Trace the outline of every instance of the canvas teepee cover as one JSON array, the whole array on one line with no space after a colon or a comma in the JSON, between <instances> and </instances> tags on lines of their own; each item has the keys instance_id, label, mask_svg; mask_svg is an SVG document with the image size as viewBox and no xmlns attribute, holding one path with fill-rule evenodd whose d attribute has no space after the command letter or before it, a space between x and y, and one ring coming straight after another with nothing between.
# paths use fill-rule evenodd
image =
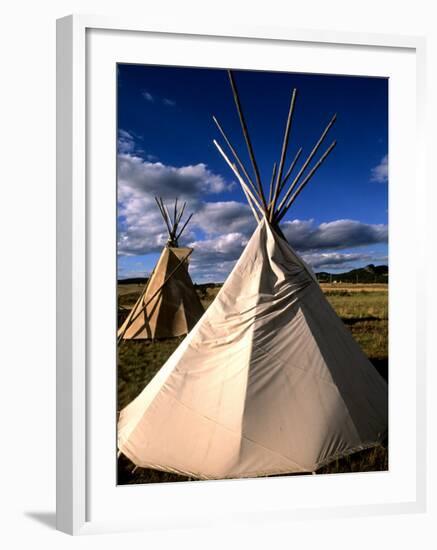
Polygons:
<instances>
[{"instance_id":1,"label":"canvas teepee cover","mask_svg":"<svg viewBox=\"0 0 437 550\"><path fill-rule=\"evenodd\" d=\"M313 471L336 457L373 445L385 432L387 425L387 385L362 352L325 298L318 284L287 243L264 220L258 227L237 264L213 303L196 326L146 388L121 414L119 424L119 449L137 465L202 478L243 477Z\"/></svg>"},{"instance_id":2,"label":"canvas teepee cover","mask_svg":"<svg viewBox=\"0 0 437 550\"><path fill-rule=\"evenodd\" d=\"M332 149L335 141L305 177L304 172L334 120L330 123L277 207L275 207L296 160L283 178L282 173L296 92L293 91L279 168L273 170L268 201L261 186L254 184L219 125L221 131L242 172L219 150L237 177L259 224L240 258L214 301L198 323L139 396L121 411L118 428L118 449L137 465L205 479L311 472L334 459L377 444L387 432L387 385L363 353L324 296L313 273L291 248L277 225L287 209ZM235 99L257 182L259 175L233 80L230 74Z\"/></svg>"},{"instance_id":3,"label":"canvas teepee cover","mask_svg":"<svg viewBox=\"0 0 437 550\"><path fill-rule=\"evenodd\" d=\"M193 249L178 247L177 240L181 235L172 234L172 226L170 226L168 245L164 248L144 291L136 303L118 332L119 339L150 339L175 337L187 334L191 330L202 315L204 310L188 272L188 259Z\"/></svg>"}]
</instances>

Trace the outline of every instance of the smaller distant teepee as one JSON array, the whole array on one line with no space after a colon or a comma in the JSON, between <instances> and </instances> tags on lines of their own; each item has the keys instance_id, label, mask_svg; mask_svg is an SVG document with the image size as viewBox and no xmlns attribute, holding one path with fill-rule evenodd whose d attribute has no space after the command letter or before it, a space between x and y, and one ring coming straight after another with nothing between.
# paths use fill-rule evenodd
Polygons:
<instances>
[{"instance_id":1,"label":"smaller distant teepee","mask_svg":"<svg viewBox=\"0 0 437 550\"><path fill-rule=\"evenodd\" d=\"M187 334L203 314L204 310L188 272L188 259L194 249L188 248L179 248L178 241L191 218L192 213L187 219L180 230L178 230L185 208L185 202L179 210L177 198L175 202L172 217L162 199L154 197L165 222L169 235L168 242L163 250L155 268L141 295L118 332L118 341L125 339L144 339L167 338L181 336Z\"/></svg>"}]
</instances>

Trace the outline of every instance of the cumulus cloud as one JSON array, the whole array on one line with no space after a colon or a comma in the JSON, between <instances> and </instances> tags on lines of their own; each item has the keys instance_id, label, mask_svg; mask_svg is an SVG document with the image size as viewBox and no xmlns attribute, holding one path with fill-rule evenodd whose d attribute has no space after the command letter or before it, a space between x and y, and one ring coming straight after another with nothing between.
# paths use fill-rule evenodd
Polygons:
<instances>
[{"instance_id":1,"label":"cumulus cloud","mask_svg":"<svg viewBox=\"0 0 437 550\"><path fill-rule=\"evenodd\" d=\"M255 228L255 221L247 203L233 200L216 200L224 193L232 190L236 184L211 171L204 163L177 167L163 164L145 153L140 155L135 143L135 137L131 132L119 131L118 179L118 252L120 256L133 256L160 252L168 239L166 227L154 200L154 196L161 196L170 206L176 198L187 203L183 222L189 213L195 213L180 242L181 246L191 246L196 250L191 258L191 272L195 281L223 281L234 266ZM288 241L315 270L345 270L364 263L377 263L375 255L367 250L361 253L352 249L387 242L388 236L388 226L383 224L366 224L352 219L341 219L319 224L310 219L286 221L280 226Z\"/></svg>"},{"instance_id":2,"label":"cumulus cloud","mask_svg":"<svg viewBox=\"0 0 437 550\"><path fill-rule=\"evenodd\" d=\"M118 180L119 198L123 199L123 195L136 192L153 197L157 194L165 198L172 198L176 196L188 198L206 194L214 194L229 190L230 187L221 176L213 173L202 163L179 167L175 167L156 162L146 161L139 156L128 154L120 154L118 160Z\"/></svg>"},{"instance_id":3,"label":"cumulus cloud","mask_svg":"<svg viewBox=\"0 0 437 550\"><path fill-rule=\"evenodd\" d=\"M159 251L167 239L166 227L154 200L157 195L172 203L176 197L187 202L185 216L190 212L196 212L188 230L184 234L185 241L196 236L191 232L195 226L207 234L226 232L233 225L230 217L234 219L234 230L238 230L246 218L242 213L249 209L235 202L210 204L203 202L201 198L214 195L231 189L233 185L228 183L220 176L211 172L204 163L180 167L167 166L159 162L149 162L138 156L128 153L119 155L118 170L118 250L121 255L141 254ZM228 209L234 211L233 217L224 215L221 224L219 213Z\"/></svg>"},{"instance_id":4,"label":"cumulus cloud","mask_svg":"<svg viewBox=\"0 0 437 550\"><path fill-rule=\"evenodd\" d=\"M388 226L383 224L365 224L355 220L344 219L320 224L316 226L313 220L298 220L288 221L282 224L282 230L288 241L292 247L299 251L303 251L315 249L338 249L355 247L387 242L388 238Z\"/></svg>"},{"instance_id":5,"label":"cumulus cloud","mask_svg":"<svg viewBox=\"0 0 437 550\"><path fill-rule=\"evenodd\" d=\"M195 248L198 258L202 257L202 262L210 262L217 259L221 261L229 261L238 259L248 240L246 236L240 233L230 233L221 235L213 239L206 239L189 243L189 246Z\"/></svg>"},{"instance_id":6,"label":"cumulus cloud","mask_svg":"<svg viewBox=\"0 0 437 550\"><path fill-rule=\"evenodd\" d=\"M227 277L235 265L237 260L217 261L213 264L205 265L207 264L202 264L193 260L190 264L190 269L189 267L190 274L193 280L198 283L221 283L226 280Z\"/></svg>"},{"instance_id":7,"label":"cumulus cloud","mask_svg":"<svg viewBox=\"0 0 437 550\"><path fill-rule=\"evenodd\" d=\"M143 140L143 136L134 133L123 129L119 129L117 139L117 150L118 154L133 155L142 155L144 152L140 145Z\"/></svg>"},{"instance_id":8,"label":"cumulus cloud","mask_svg":"<svg viewBox=\"0 0 437 550\"><path fill-rule=\"evenodd\" d=\"M193 267L196 273L200 273L205 265L215 269L217 273L225 273L240 255L245 244L255 228L255 221L248 205L235 201L205 202L205 199L232 188L221 176L213 173L203 164L176 168L157 162L150 162L131 154L120 154L119 159L119 230L118 249L120 255L134 255L159 252L167 240L166 228L154 201L155 194L161 196L171 204L176 197L187 202L186 215L194 211L194 216L183 237L180 244L191 244L196 250ZM313 220L299 220L287 221L282 224L282 229L291 246L301 253L352 248L387 242L389 228L383 224L365 224L358 221L344 219L316 225ZM342 262L359 261L358 257L342 255ZM331 253L332 265L338 261ZM319 256L325 261L327 257Z\"/></svg>"},{"instance_id":9,"label":"cumulus cloud","mask_svg":"<svg viewBox=\"0 0 437 550\"><path fill-rule=\"evenodd\" d=\"M241 255L248 241L247 235L239 233L232 233L209 240L189 242L188 246L193 247L194 251L191 262L190 271L193 277L199 281L212 281L216 282L224 280L230 272ZM386 257L376 258L373 253L358 253L322 252L316 251L302 254L302 258L316 271L327 270L349 270L356 266L381 261L387 261Z\"/></svg>"},{"instance_id":10,"label":"cumulus cloud","mask_svg":"<svg viewBox=\"0 0 437 550\"><path fill-rule=\"evenodd\" d=\"M248 241L247 235L237 232L225 234L213 238L192 242L188 245L194 249L192 257L190 270L192 274L197 280L218 282L224 280L234 266L244 249Z\"/></svg>"},{"instance_id":11,"label":"cumulus cloud","mask_svg":"<svg viewBox=\"0 0 437 550\"><path fill-rule=\"evenodd\" d=\"M234 201L221 201L217 202L200 203L192 223L207 235L220 234L243 234L247 237L254 231L256 224L252 213L248 205Z\"/></svg>"},{"instance_id":12,"label":"cumulus cloud","mask_svg":"<svg viewBox=\"0 0 437 550\"><path fill-rule=\"evenodd\" d=\"M368 262L372 259L372 255L368 254L352 253L346 253L346 254L334 252L330 252L326 253L317 253L303 254L304 261L310 265L314 270L329 269L338 269L343 268L347 269L352 268L351 264Z\"/></svg>"},{"instance_id":13,"label":"cumulus cloud","mask_svg":"<svg viewBox=\"0 0 437 550\"><path fill-rule=\"evenodd\" d=\"M135 141L134 136L130 133L122 129L120 129L118 133L117 145L117 149L119 153L132 153L135 149Z\"/></svg>"},{"instance_id":14,"label":"cumulus cloud","mask_svg":"<svg viewBox=\"0 0 437 550\"><path fill-rule=\"evenodd\" d=\"M371 174L370 179L375 182L384 183L388 181L388 155L385 155L381 160L379 164L371 169Z\"/></svg>"}]
</instances>

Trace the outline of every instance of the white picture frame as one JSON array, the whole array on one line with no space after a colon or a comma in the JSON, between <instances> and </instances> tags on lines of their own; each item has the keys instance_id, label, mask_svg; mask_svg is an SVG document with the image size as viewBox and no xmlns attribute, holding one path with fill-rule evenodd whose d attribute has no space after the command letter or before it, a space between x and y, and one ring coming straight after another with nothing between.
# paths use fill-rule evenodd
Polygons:
<instances>
[{"instance_id":1,"label":"white picture frame","mask_svg":"<svg viewBox=\"0 0 437 550\"><path fill-rule=\"evenodd\" d=\"M126 514L119 518L116 506L94 516L90 512L91 501L117 499L112 490L106 494L101 487L93 487L92 493L101 492L101 497L89 495L95 472L95 453L90 451L97 433L89 414L95 404L92 359L95 346L89 332L93 295L90 250L95 250L92 239L94 214L92 208L95 190L90 186L94 168L91 164L88 137L93 105L89 85L96 64L88 58L90 48L97 52L101 46L91 38L93 30L106 34L105 40L114 42L115 34L120 33L134 41L148 36L163 42L185 38L200 40L220 39L225 43L242 45L250 50L252 44L291 46L312 45L318 48L343 48L343 52L355 48L365 53L392 52L413 56L415 69L412 86L416 97L405 114L415 126L409 151L415 150L415 156L403 159L407 173L413 176L416 185L410 186L416 202L416 213L426 200L424 165L423 97L425 86L425 39L418 37L328 32L288 29L256 28L172 27L168 25L156 26L142 21L76 15L57 20L57 31L57 528L71 535L119 530L212 525L218 521L253 521L261 517L272 520L330 517L345 515L386 514L424 511L426 503L425 427L426 423L425 384L424 288L416 282L416 291L406 306L415 310L414 345L404 355L414 357L415 368L414 384L410 389L410 405L416 409L410 430L415 439L410 462L410 482L403 497L389 492L377 502L340 500L331 506L322 499L316 507L300 501L289 502L279 498L277 506L272 508L254 498L257 480L182 484L177 489L171 484L156 485L151 490L157 506L154 515ZM204 518L198 509L187 507L179 517L170 509L164 517L159 502L170 497L177 504L192 499L206 498L211 490L217 493L219 503L231 498L236 507ZM297 494L310 483L324 491L332 491L336 476L305 476L285 481L293 483ZM135 500L146 487L118 488L123 509ZM283 477L272 480L262 480L269 495L279 494ZM417 281L424 280L424 251L416 247ZM402 199L395 203L394 226L402 232L400 221L405 200L400 184ZM108 218L114 214L111 194L100 202ZM105 442L100 446L105 450L113 435L109 426ZM135 45L133 41L122 55L133 55ZM371 485L371 474L367 474L361 485ZM170 45L166 53L166 60L175 55ZM394 176L402 180L401 170L394 167ZM108 176L114 175L115 163L109 160L111 167ZM101 472L106 472L110 465L105 466L100 456ZM398 248L391 237L390 254ZM107 137L106 153L115 134ZM420 230L421 221L416 215L416 232ZM404 143L398 142L394 150L402 150ZM402 285L394 276L394 289ZM113 53L106 52L109 67ZM107 419L116 429L113 416ZM250 508L242 508L247 502L253 502ZM320 482L313 477L331 478ZM112 289L109 280L104 291ZM133 488L136 497L127 495ZM141 62L140 58L132 58L132 62ZM418 244L411 236L410 244Z\"/></svg>"}]
</instances>

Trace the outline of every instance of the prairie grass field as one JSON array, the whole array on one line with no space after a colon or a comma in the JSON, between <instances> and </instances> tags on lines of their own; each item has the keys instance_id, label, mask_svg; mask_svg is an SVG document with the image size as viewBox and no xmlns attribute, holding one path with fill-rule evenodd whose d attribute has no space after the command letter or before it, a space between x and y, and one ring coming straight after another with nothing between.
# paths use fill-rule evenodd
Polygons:
<instances>
[{"instance_id":1,"label":"prairie grass field","mask_svg":"<svg viewBox=\"0 0 437 550\"><path fill-rule=\"evenodd\" d=\"M388 284L378 284L322 283L321 287L327 298L365 353L381 375L388 381ZM156 341L124 341L118 348L117 388L118 412L140 393L181 342L183 338ZM335 461L321 469L318 473L331 473L388 470L388 451L386 446L381 446ZM128 484L185 481L190 478L154 470L137 468L124 456L120 456L118 463L118 484ZM143 289L143 284L118 284L119 324L121 324ZM219 288L198 288L202 303L206 309L216 296Z\"/></svg>"}]
</instances>

